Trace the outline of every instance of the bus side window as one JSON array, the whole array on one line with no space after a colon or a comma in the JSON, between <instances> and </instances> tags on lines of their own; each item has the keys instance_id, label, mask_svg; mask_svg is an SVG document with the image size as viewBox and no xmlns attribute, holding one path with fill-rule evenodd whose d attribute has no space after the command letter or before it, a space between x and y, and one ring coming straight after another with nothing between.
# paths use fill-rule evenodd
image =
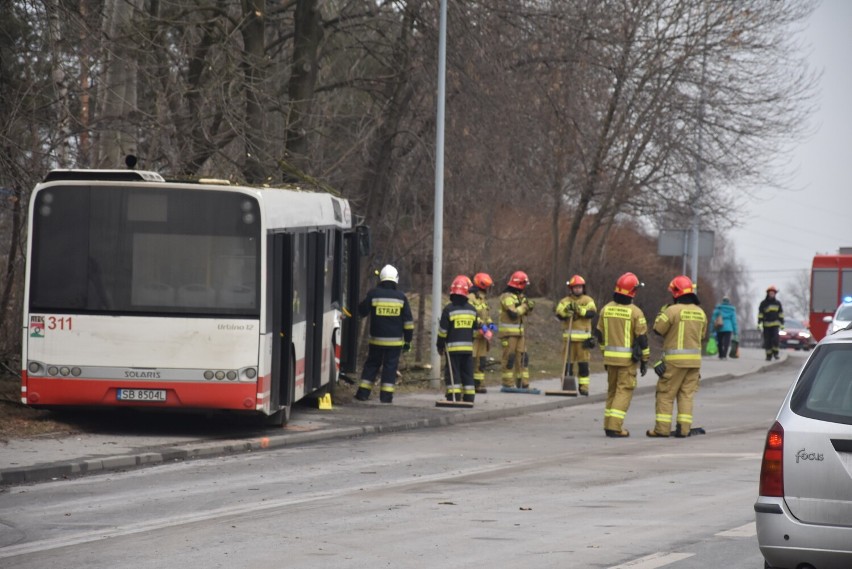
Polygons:
<instances>
[{"instance_id":1,"label":"bus side window","mask_svg":"<svg viewBox=\"0 0 852 569\"><path fill-rule=\"evenodd\" d=\"M369 226L362 225L357 227L359 253L362 257L371 255L371 235Z\"/></svg>"}]
</instances>

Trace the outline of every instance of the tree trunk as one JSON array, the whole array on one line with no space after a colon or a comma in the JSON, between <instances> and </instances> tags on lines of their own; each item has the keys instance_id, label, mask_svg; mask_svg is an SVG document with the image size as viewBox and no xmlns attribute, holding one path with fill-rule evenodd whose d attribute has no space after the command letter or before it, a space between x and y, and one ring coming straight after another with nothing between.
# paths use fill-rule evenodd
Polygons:
<instances>
[{"instance_id":1,"label":"tree trunk","mask_svg":"<svg viewBox=\"0 0 852 569\"><path fill-rule=\"evenodd\" d=\"M288 86L289 108L285 146L287 154L286 161L298 171L307 172L309 169L307 132L309 128L310 116L313 103L318 71L317 55L323 32L320 12L316 0L297 0L294 19L295 23L292 68Z\"/></svg>"},{"instance_id":2,"label":"tree trunk","mask_svg":"<svg viewBox=\"0 0 852 569\"><path fill-rule=\"evenodd\" d=\"M129 154L136 154L136 138L126 131L131 123L129 116L137 111L137 72L138 66L135 53L124 36L131 26L134 13L139 10L142 0L105 0L102 30L105 40L106 53L104 65L104 77L100 96L102 100L100 118L104 125L99 141L97 165L101 167L118 168L123 166L123 158Z\"/></svg>"},{"instance_id":3,"label":"tree trunk","mask_svg":"<svg viewBox=\"0 0 852 569\"><path fill-rule=\"evenodd\" d=\"M265 0L243 0L243 10L244 22L241 27L244 49L243 69L246 82L245 119L246 123L245 130L246 160L243 171L247 182L257 184L268 182L268 175L264 166L266 154L267 141L264 125L264 112L261 102L261 91L265 76L265 26L266 4Z\"/></svg>"}]
</instances>

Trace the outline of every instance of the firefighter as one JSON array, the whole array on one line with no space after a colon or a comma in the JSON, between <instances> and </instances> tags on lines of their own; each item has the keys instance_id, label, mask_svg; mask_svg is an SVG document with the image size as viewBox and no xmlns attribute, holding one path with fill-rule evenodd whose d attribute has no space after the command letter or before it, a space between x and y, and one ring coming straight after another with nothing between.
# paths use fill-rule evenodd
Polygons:
<instances>
[{"instance_id":1,"label":"firefighter","mask_svg":"<svg viewBox=\"0 0 852 569\"><path fill-rule=\"evenodd\" d=\"M503 387L511 388L518 387L525 389L529 388L528 356L526 352L526 347L524 333L524 323L526 315L534 309L534 302L526 297L524 292L529 283L528 275L522 271L516 271L511 276L504 291L500 297L500 312L498 320L498 332L502 346L501 369L501 382Z\"/></svg>"},{"instance_id":2,"label":"firefighter","mask_svg":"<svg viewBox=\"0 0 852 569\"><path fill-rule=\"evenodd\" d=\"M473 376L476 393L488 393L484 383L486 359L491 346L491 340L497 329L490 315L490 309L487 299L487 292L493 284L492 278L486 273L481 272L474 275L468 300L477 312L477 318L475 326L473 349L473 361L474 369Z\"/></svg>"},{"instance_id":3,"label":"firefighter","mask_svg":"<svg viewBox=\"0 0 852 569\"><path fill-rule=\"evenodd\" d=\"M440 355L447 354L447 368L445 372L446 395L447 401L457 401L474 402L475 393L473 369L474 326L477 320L477 311L468 301L469 290L472 283L466 275L459 275L453 281L449 289L450 303L444 307L439 322L437 342L437 350Z\"/></svg>"},{"instance_id":4,"label":"firefighter","mask_svg":"<svg viewBox=\"0 0 852 569\"><path fill-rule=\"evenodd\" d=\"M569 288L569 295L563 298L555 308L556 317L562 321L563 350L562 355L565 362L566 350L570 349L567 369L563 370L564 375L573 376L573 363L577 362L579 393L585 396L589 396L590 374L590 348L595 347L595 341L592 335L592 319L597 315L597 311L594 300L585 293L586 283L582 276L574 274L566 284Z\"/></svg>"},{"instance_id":5,"label":"firefighter","mask_svg":"<svg viewBox=\"0 0 852 569\"><path fill-rule=\"evenodd\" d=\"M779 359L779 332L784 329L784 316L781 302L776 297L778 290L774 285L770 285L767 289L765 299L760 303L758 311L758 328L762 330L763 334L763 345L766 357L766 361L773 359Z\"/></svg>"},{"instance_id":6,"label":"firefighter","mask_svg":"<svg viewBox=\"0 0 852 569\"><path fill-rule=\"evenodd\" d=\"M690 436L693 419L693 399L699 387L702 345L707 329L707 317L700 305L695 285L687 276L681 275L674 278L668 286L673 298L673 304L663 306L655 319L653 331L663 337L663 359L654 367L658 377L655 410L656 416L654 429L646 431L647 437L669 437L671 433L672 416L675 400L677 404L676 429L673 434L680 438Z\"/></svg>"},{"instance_id":7,"label":"firefighter","mask_svg":"<svg viewBox=\"0 0 852 569\"><path fill-rule=\"evenodd\" d=\"M405 294L398 290L399 274L396 268L387 264L380 272L378 285L370 291L359 305L359 315L363 317L370 316L368 353L363 369L359 386L355 396L356 400L365 401L369 399L376 377L381 369L380 402L392 404L399 361L402 351L409 352L414 328L412 312Z\"/></svg>"},{"instance_id":8,"label":"firefighter","mask_svg":"<svg viewBox=\"0 0 852 569\"><path fill-rule=\"evenodd\" d=\"M642 377L647 373L647 364L650 354L647 335L647 323L643 311L633 304L637 289L642 285L635 274L628 272L619 277L616 283L612 301L603 306L595 332L603 353L603 359L608 379L607 397L604 418L605 436L617 438L629 437L629 432L622 427L637 383L636 375L638 363Z\"/></svg>"}]
</instances>

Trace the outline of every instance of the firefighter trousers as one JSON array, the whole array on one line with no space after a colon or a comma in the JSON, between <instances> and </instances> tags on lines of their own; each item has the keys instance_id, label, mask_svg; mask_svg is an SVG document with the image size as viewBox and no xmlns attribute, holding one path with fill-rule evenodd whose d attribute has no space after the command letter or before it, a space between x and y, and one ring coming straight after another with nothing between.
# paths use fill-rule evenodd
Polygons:
<instances>
[{"instance_id":1,"label":"firefighter trousers","mask_svg":"<svg viewBox=\"0 0 852 569\"><path fill-rule=\"evenodd\" d=\"M477 334L474 339L473 348L473 357L474 365L473 378L478 387L485 379L485 366L487 354L490 348L489 342L483 337Z\"/></svg>"},{"instance_id":2,"label":"firefighter trousers","mask_svg":"<svg viewBox=\"0 0 852 569\"><path fill-rule=\"evenodd\" d=\"M579 389L587 393L590 385L590 369L589 365L590 359L590 351L583 345L585 341L570 341L570 352L567 359L566 368L563 372L566 375L573 375L573 364L577 364L578 375L577 377ZM562 351L562 356L564 360L566 347L569 343L566 338L563 342Z\"/></svg>"},{"instance_id":3,"label":"firefighter trousers","mask_svg":"<svg viewBox=\"0 0 852 569\"><path fill-rule=\"evenodd\" d=\"M637 365L634 361L628 365L624 366L607 365L607 371L608 383L606 404L605 408L604 429L621 432L636 385Z\"/></svg>"},{"instance_id":4,"label":"firefighter trousers","mask_svg":"<svg viewBox=\"0 0 852 569\"><path fill-rule=\"evenodd\" d=\"M473 375L474 363L472 355L469 353L458 353L450 354L445 365L444 376L445 380L447 401L462 401L473 402L475 391Z\"/></svg>"},{"instance_id":5,"label":"firefighter trousers","mask_svg":"<svg viewBox=\"0 0 852 569\"><path fill-rule=\"evenodd\" d=\"M367 358L364 364L358 390L355 397L360 400L365 400L369 397L374 385L375 380L381 369L380 401L388 403L392 402L402 347L381 347L369 344Z\"/></svg>"},{"instance_id":6,"label":"firefighter trousers","mask_svg":"<svg viewBox=\"0 0 852 569\"><path fill-rule=\"evenodd\" d=\"M772 357L777 357L779 353L780 343L780 339L779 334L780 330L780 326L764 326L763 333L763 346L768 360Z\"/></svg>"},{"instance_id":7,"label":"firefighter trousers","mask_svg":"<svg viewBox=\"0 0 852 569\"><path fill-rule=\"evenodd\" d=\"M501 382L504 387L521 387L525 388L529 387L529 381L528 358L526 351L525 337L521 336L505 336L501 338L502 353L501 362Z\"/></svg>"},{"instance_id":8,"label":"firefighter trousers","mask_svg":"<svg viewBox=\"0 0 852 569\"><path fill-rule=\"evenodd\" d=\"M656 418L654 431L660 436L670 436L673 416L674 403L677 402L677 411L676 422L679 427L681 436L688 436L693 422L693 409L694 397L698 390L700 379L700 368L680 368L668 365L665 374L657 381L655 410Z\"/></svg>"}]
</instances>

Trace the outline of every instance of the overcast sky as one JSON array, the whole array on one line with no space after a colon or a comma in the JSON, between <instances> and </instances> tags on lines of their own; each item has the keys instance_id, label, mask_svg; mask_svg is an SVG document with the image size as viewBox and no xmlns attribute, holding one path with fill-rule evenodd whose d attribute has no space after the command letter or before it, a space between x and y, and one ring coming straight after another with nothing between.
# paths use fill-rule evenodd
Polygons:
<instances>
[{"instance_id":1,"label":"overcast sky","mask_svg":"<svg viewBox=\"0 0 852 569\"><path fill-rule=\"evenodd\" d=\"M789 182L794 191L760 191L758 198L748 204L742 227L736 229L728 236L734 241L737 257L750 272L749 285L756 305L762 298L766 287L774 283L780 290L779 297L783 302L783 291L801 270L809 271L813 255L823 253L836 253L840 246L852 247L852 2L845 0L825 0L813 15L802 41L810 45L812 66L824 73L818 91L818 111L812 119L814 134L797 146L792 156L792 164L796 169L796 176Z\"/></svg>"}]
</instances>

